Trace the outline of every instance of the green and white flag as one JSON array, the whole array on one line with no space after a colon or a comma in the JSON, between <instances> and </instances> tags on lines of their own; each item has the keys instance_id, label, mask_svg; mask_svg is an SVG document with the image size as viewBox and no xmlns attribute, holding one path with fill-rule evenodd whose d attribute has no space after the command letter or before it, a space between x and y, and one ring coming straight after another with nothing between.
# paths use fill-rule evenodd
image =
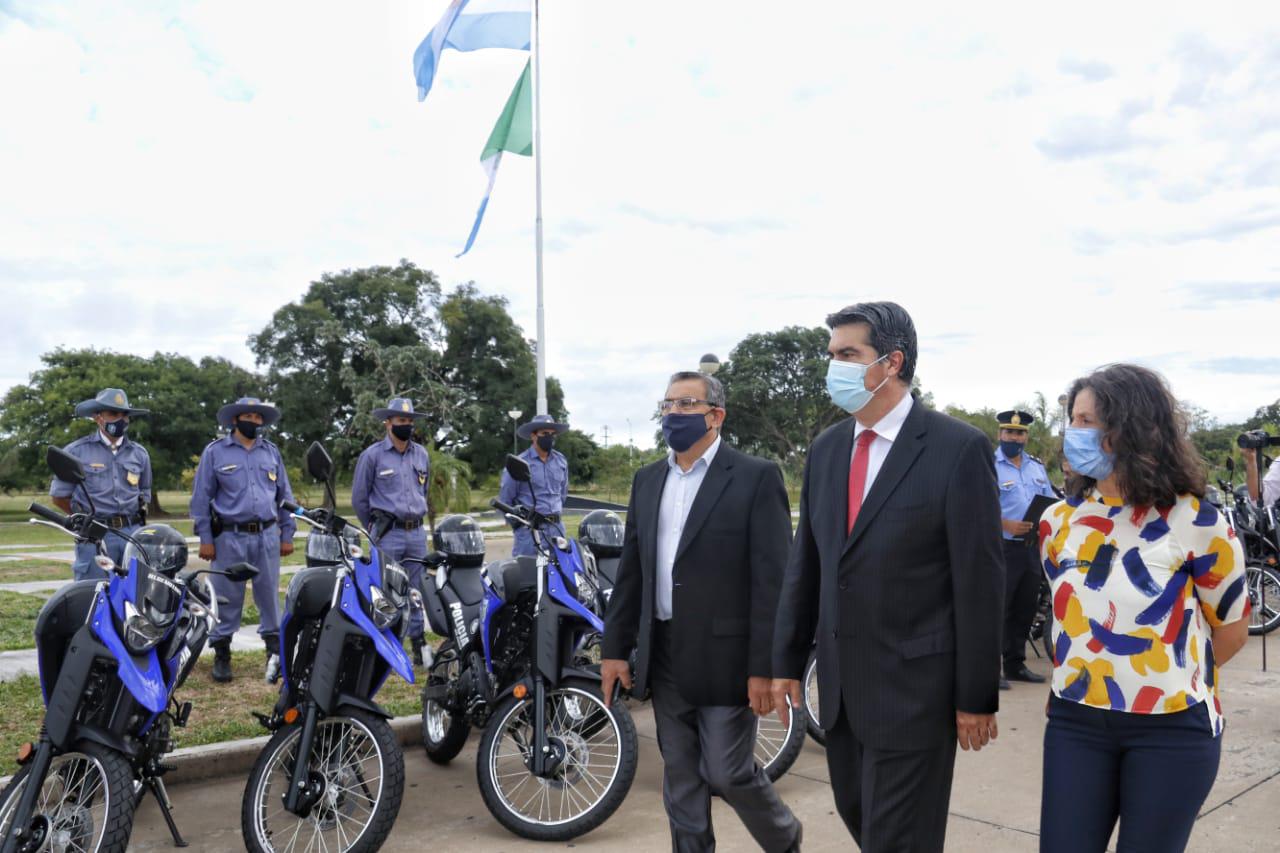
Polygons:
<instances>
[{"instance_id":1,"label":"green and white flag","mask_svg":"<svg viewBox=\"0 0 1280 853\"><path fill-rule=\"evenodd\" d=\"M533 152L532 113L532 88L530 64L527 64L495 125L481 154L481 163L488 177L488 185L464 249L456 257L460 257L469 251L475 240L490 198L503 152L510 152L523 156L531 156Z\"/></svg>"}]
</instances>

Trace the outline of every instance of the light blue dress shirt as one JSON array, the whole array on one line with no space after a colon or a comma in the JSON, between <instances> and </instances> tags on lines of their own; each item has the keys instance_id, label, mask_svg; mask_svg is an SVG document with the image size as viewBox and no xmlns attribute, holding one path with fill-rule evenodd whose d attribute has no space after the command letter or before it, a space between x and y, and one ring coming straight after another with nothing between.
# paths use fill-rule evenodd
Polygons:
<instances>
[{"instance_id":1,"label":"light blue dress shirt","mask_svg":"<svg viewBox=\"0 0 1280 853\"><path fill-rule=\"evenodd\" d=\"M656 599L655 610L657 619L666 621L672 618L673 566L682 534L693 503L720 446L722 440L718 437L686 473L677 463L673 451L668 454L668 471L661 496L658 519L657 544Z\"/></svg>"}]
</instances>

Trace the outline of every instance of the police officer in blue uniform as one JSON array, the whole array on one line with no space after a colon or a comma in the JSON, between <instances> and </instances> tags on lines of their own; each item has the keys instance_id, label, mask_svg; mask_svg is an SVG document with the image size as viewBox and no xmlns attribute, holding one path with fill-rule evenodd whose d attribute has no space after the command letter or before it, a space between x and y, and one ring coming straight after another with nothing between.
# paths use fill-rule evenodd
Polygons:
<instances>
[{"instance_id":1,"label":"police officer in blue uniform","mask_svg":"<svg viewBox=\"0 0 1280 853\"><path fill-rule=\"evenodd\" d=\"M145 519L145 510L151 499L152 473L149 455L145 448L128 438L127 431L131 418L150 414L147 410L130 407L126 394L122 389L107 388L91 399L82 401L74 410L76 416L92 419L96 425L95 431L68 444L64 450L81 461L85 474L84 488L93 502L92 510L84 498L84 492L74 488L73 484L54 478L50 490L53 502L65 512L90 513L112 530L131 534ZM76 580L103 579L107 575L95 563L96 545L86 543L76 545L73 573ZM120 564L126 543L124 539L112 532L105 537L104 544L111 559Z\"/></svg>"},{"instance_id":2,"label":"police officer in blue uniform","mask_svg":"<svg viewBox=\"0 0 1280 853\"><path fill-rule=\"evenodd\" d=\"M260 615L258 631L267 650L266 681L274 681L279 672L279 626L278 599L280 558L292 553L296 523L292 515L280 508L281 502L294 500L282 457L277 447L261 435L261 430L279 421L280 411L256 398L246 397L220 408L216 419L229 433L207 445L200 458L189 509L200 544L198 555L219 569L246 561L260 570L253 583L253 597ZM230 651L231 637L240 626L245 584L216 574L210 577L216 593L230 602L219 607L220 623L212 630L210 644L215 652L213 679L219 682L231 681Z\"/></svg>"},{"instance_id":3,"label":"police officer in blue uniform","mask_svg":"<svg viewBox=\"0 0 1280 853\"><path fill-rule=\"evenodd\" d=\"M414 411L411 399L397 397L390 400L385 408L374 409L373 416L384 423L386 434L383 439L365 449L358 459L352 485L352 504L361 522L374 536L383 555L404 565L413 589L421 589L424 566L418 561L426 557L427 547L423 518L427 511L427 499L430 483L430 462L426 448L412 440L414 420L428 415ZM421 602L415 600L411 610L410 629L414 663L421 667L424 624Z\"/></svg>"},{"instance_id":4,"label":"police officer in blue uniform","mask_svg":"<svg viewBox=\"0 0 1280 853\"><path fill-rule=\"evenodd\" d=\"M1003 640L1003 676L1000 683L1001 689L1009 689L1011 680L1040 684L1045 681L1044 677L1030 670L1025 663L1025 645L1033 618L1040 586L1041 572L1037 555L1037 535L1030 523L1022 520L1036 495L1057 497L1043 463L1024 450L1034 416L1018 409L998 413L999 447L993 453L1000 497L1006 582L1005 614Z\"/></svg>"},{"instance_id":5,"label":"police officer in blue uniform","mask_svg":"<svg viewBox=\"0 0 1280 853\"><path fill-rule=\"evenodd\" d=\"M569 473L566 457L554 449L556 436L569 429L568 425L555 422L552 416L543 414L518 427L517 436L530 441L530 448L518 455L529 462L532 478L528 484L515 481L503 470L499 496L502 501L511 504L519 503L533 506L559 526L561 535L564 531L560 519L564 501L567 497ZM534 555L536 552L529 529L518 525L514 531L513 555Z\"/></svg>"}]
</instances>

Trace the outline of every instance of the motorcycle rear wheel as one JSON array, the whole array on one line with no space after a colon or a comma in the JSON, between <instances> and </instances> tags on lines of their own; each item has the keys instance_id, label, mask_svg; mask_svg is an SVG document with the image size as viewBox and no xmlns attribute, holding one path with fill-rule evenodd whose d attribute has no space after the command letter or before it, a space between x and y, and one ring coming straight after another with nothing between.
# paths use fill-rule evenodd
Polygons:
<instances>
[{"instance_id":1,"label":"motorcycle rear wheel","mask_svg":"<svg viewBox=\"0 0 1280 853\"><path fill-rule=\"evenodd\" d=\"M1280 571L1270 566L1248 565L1246 569L1246 581L1251 607L1249 634L1257 636L1270 633L1280 626ZM1261 603L1265 592L1265 606Z\"/></svg>"},{"instance_id":2,"label":"motorcycle rear wheel","mask_svg":"<svg viewBox=\"0 0 1280 853\"><path fill-rule=\"evenodd\" d=\"M817 674L816 648L810 652L802 685L802 692L807 732L810 738L820 745L825 746L825 733L821 726L820 719L820 701Z\"/></svg>"},{"instance_id":3,"label":"motorcycle rear wheel","mask_svg":"<svg viewBox=\"0 0 1280 853\"><path fill-rule=\"evenodd\" d=\"M755 759L772 783L782 777L795 762L804 744L808 729L807 713L794 713L789 714L789 722L785 727L775 713L756 718L756 741L754 751Z\"/></svg>"},{"instance_id":4,"label":"motorcycle rear wheel","mask_svg":"<svg viewBox=\"0 0 1280 853\"><path fill-rule=\"evenodd\" d=\"M43 782L40 797L36 802L33 817L43 818L49 836L41 846L33 849L44 851L83 850L89 853L123 853L128 847L136 801L130 764L121 754L97 744L88 743L80 750L55 757ZM29 767L23 767L0 795L0 839L7 838L14 811L29 778Z\"/></svg>"},{"instance_id":5,"label":"motorcycle rear wheel","mask_svg":"<svg viewBox=\"0 0 1280 853\"><path fill-rule=\"evenodd\" d=\"M279 729L259 755L248 781L242 803L242 835L250 853L291 853L314 849L371 853L382 846L394 823L400 807L405 781L403 753L387 721L359 710L347 714L325 718L318 722L310 764L314 774L324 780L324 791L306 819L284 810L282 795L287 788L301 729L301 722Z\"/></svg>"}]
</instances>

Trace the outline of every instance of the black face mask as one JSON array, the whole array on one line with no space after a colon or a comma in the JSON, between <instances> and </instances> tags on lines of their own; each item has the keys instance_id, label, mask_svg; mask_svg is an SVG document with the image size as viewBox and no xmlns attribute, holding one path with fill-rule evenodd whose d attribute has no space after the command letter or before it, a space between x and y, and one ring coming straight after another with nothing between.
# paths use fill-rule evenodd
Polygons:
<instances>
[{"instance_id":1,"label":"black face mask","mask_svg":"<svg viewBox=\"0 0 1280 853\"><path fill-rule=\"evenodd\" d=\"M112 439L118 440L124 437L128 428L128 422L122 419L117 419L119 420L103 423L103 431Z\"/></svg>"},{"instance_id":2,"label":"black face mask","mask_svg":"<svg viewBox=\"0 0 1280 853\"><path fill-rule=\"evenodd\" d=\"M235 420L235 427L246 439L253 440L256 436L260 425L254 422L241 419Z\"/></svg>"},{"instance_id":3,"label":"black face mask","mask_svg":"<svg viewBox=\"0 0 1280 853\"><path fill-rule=\"evenodd\" d=\"M1008 440L1001 440L999 443L1006 457L1011 460L1016 458L1022 454L1024 445L1020 442Z\"/></svg>"},{"instance_id":4,"label":"black face mask","mask_svg":"<svg viewBox=\"0 0 1280 853\"><path fill-rule=\"evenodd\" d=\"M413 424L399 424L391 426L391 434L397 439L403 441L407 441L412 437L413 429Z\"/></svg>"},{"instance_id":5,"label":"black face mask","mask_svg":"<svg viewBox=\"0 0 1280 853\"><path fill-rule=\"evenodd\" d=\"M543 451L548 453L553 449L555 442L555 435L551 434L552 435L541 435L536 440L537 446Z\"/></svg>"}]
</instances>

